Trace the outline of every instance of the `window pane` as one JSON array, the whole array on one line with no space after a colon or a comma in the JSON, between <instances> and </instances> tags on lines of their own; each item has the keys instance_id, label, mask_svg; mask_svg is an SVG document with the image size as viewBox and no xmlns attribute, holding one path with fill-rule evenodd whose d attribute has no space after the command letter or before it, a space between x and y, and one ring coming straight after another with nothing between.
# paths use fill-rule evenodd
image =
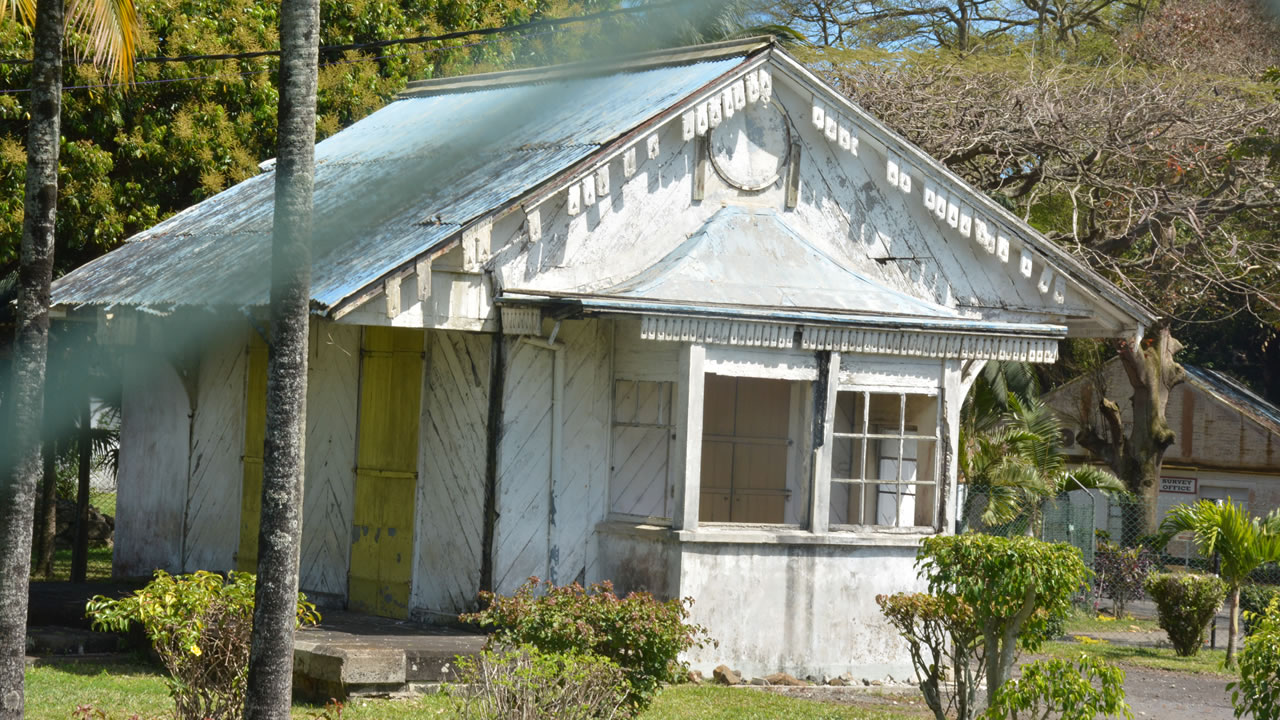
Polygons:
<instances>
[{"instance_id":1,"label":"window pane","mask_svg":"<svg viewBox=\"0 0 1280 720\"><path fill-rule=\"evenodd\" d=\"M859 392L842 392L837 394L837 399L834 417L833 429L835 433L844 433L865 434L865 393Z\"/></svg>"},{"instance_id":2,"label":"window pane","mask_svg":"<svg viewBox=\"0 0 1280 720\"><path fill-rule=\"evenodd\" d=\"M782 524L790 517L794 521L805 516L804 494L798 486L801 473L795 472L792 434L802 435L806 429L792 417L793 397L805 397L795 383L787 381L710 375L706 376L704 399L700 520L706 522L732 522Z\"/></svg>"}]
</instances>

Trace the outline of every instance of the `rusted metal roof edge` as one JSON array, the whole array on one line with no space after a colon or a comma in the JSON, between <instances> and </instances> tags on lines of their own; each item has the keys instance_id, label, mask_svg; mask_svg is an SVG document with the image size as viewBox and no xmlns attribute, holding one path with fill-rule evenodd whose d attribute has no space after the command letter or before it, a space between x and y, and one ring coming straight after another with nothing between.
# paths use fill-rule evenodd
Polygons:
<instances>
[{"instance_id":1,"label":"rusted metal roof edge","mask_svg":"<svg viewBox=\"0 0 1280 720\"><path fill-rule=\"evenodd\" d=\"M608 75L633 72L660 67L669 67L750 54L764 48L776 45L776 39L766 35L736 40L652 51L622 56L603 63L596 61L581 61L556 65L410 82L395 98L399 99L504 87L556 80Z\"/></svg>"},{"instance_id":2,"label":"rusted metal roof edge","mask_svg":"<svg viewBox=\"0 0 1280 720\"><path fill-rule=\"evenodd\" d=\"M1252 391L1232 377L1219 371L1184 364L1190 381L1216 399L1252 419L1274 434L1280 435L1280 409Z\"/></svg>"},{"instance_id":3,"label":"rusted metal roof edge","mask_svg":"<svg viewBox=\"0 0 1280 720\"><path fill-rule=\"evenodd\" d=\"M402 262L356 291L339 300L329 307L327 313L330 318L337 320L377 296L387 279L406 276L414 272L417 263L425 259L435 259L457 246L465 232L485 222L497 221L517 209L538 206L596 166L613 160L652 129L678 117L686 110L712 94L711 90L735 76L765 62L768 56L767 51L775 46L772 41L768 44L743 44L743 47L754 48L754 52L744 56L743 62L705 84L677 102L661 110L610 141L598 145L596 151L504 203L461 224L457 232ZM733 54L723 54L712 59L731 57Z\"/></svg>"},{"instance_id":4,"label":"rusted metal roof edge","mask_svg":"<svg viewBox=\"0 0 1280 720\"><path fill-rule=\"evenodd\" d=\"M846 97L779 47L774 47L771 54L791 80L806 86L813 92L820 92L855 116L878 137L873 138L883 149L899 145L914 163L921 165L948 182L964 189L973 203L1018 229L1020 234L1033 243L1032 247L1057 263L1080 285L1129 315L1142 327L1150 327L1160 316L1153 310L1121 290L1103 276L1044 236L1017 216L973 188L951 170Z\"/></svg>"}]
</instances>

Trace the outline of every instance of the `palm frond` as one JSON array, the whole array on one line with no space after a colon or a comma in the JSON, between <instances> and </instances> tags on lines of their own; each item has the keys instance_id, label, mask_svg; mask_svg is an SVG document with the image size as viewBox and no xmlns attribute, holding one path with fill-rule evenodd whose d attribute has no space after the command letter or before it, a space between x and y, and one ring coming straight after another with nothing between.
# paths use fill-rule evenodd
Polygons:
<instances>
[{"instance_id":1,"label":"palm frond","mask_svg":"<svg viewBox=\"0 0 1280 720\"><path fill-rule=\"evenodd\" d=\"M35 19L35 0L13 0L12 4L9 0L0 0L0 14L6 15L12 17L16 17L23 25L30 26L34 25Z\"/></svg>"},{"instance_id":2,"label":"palm frond","mask_svg":"<svg viewBox=\"0 0 1280 720\"><path fill-rule=\"evenodd\" d=\"M112 78L126 82L132 81L134 60L141 37L141 24L132 0L72 0L68 6L68 23L87 37L93 52L93 63L104 68Z\"/></svg>"},{"instance_id":3,"label":"palm frond","mask_svg":"<svg viewBox=\"0 0 1280 720\"><path fill-rule=\"evenodd\" d=\"M1126 493L1127 489L1123 481L1109 471L1096 466L1088 465L1060 473L1059 492L1066 492L1083 489L1088 490L1098 490L1109 493L1118 494Z\"/></svg>"},{"instance_id":4,"label":"palm frond","mask_svg":"<svg viewBox=\"0 0 1280 720\"><path fill-rule=\"evenodd\" d=\"M1199 552L1208 557L1218 554L1221 560L1220 575L1230 584L1237 587L1261 563L1280 561L1280 536L1273 531L1280 522L1270 515L1265 522L1250 515L1243 506L1229 500L1221 505L1207 499L1195 503L1176 506L1171 510L1160 528L1164 543L1178 532L1191 531Z\"/></svg>"}]
</instances>

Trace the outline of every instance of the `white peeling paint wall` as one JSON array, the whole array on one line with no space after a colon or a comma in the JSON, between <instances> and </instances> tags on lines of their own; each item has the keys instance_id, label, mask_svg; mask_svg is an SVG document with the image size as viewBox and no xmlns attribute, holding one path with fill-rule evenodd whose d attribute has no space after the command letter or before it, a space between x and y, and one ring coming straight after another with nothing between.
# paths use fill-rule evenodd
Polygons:
<instances>
[{"instance_id":1,"label":"white peeling paint wall","mask_svg":"<svg viewBox=\"0 0 1280 720\"><path fill-rule=\"evenodd\" d=\"M458 613L473 609L479 588L483 546L484 506L492 335L460 332L430 332L421 418L419 478L416 502L416 533L414 574L410 604L412 615L427 621L444 618L454 619Z\"/></svg>"},{"instance_id":2,"label":"white peeling paint wall","mask_svg":"<svg viewBox=\"0 0 1280 720\"><path fill-rule=\"evenodd\" d=\"M307 408L307 426L303 515L303 532L300 563L300 588L316 600L340 601L346 596L353 510L356 423L359 394L359 375L361 328L317 320L311 326Z\"/></svg>"},{"instance_id":3,"label":"white peeling paint wall","mask_svg":"<svg viewBox=\"0 0 1280 720\"><path fill-rule=\"evenodd\" d=\"M564 321L557 337L564 345L564 377L562 418L561 469L554 486L551 522L552 577L559 585L585 581L588 566L597 559L592 540L595 525L604 520L607 506L610 420L610 337L608 324L600 321Z\"/></svg>"},{"instance_id":4,"label":"white peeling paint wall","mask_svg":"<svg viewBox=\"0 0 1280 720\"><path fill-rule=\"evenodd\" d=\"M190 474L186 505L186 537L184 545L183 571L205 570L221 572L235 568L234 555L238 548L242 477L242 457L245 435L246 336L232 334L207 346L200 361L196 406L192 420ZM129 496L131 502L138 496Z\"/></svg>"},{"instance_id":5,"label":"white peeling paint wall","mask_svg":"<svg viewBox=\"0 0 1280 720\"><path fill-rule=\"evenodd\" d=\"M635 591L647 592L662 600L674 598L679 590L680 551L677 543L664 528L653 527L645 531L632 524L622 523L607 523L597 527L598 561L592 570L598 575L588 575L588 581L593 583L608 580L613 583L616 595L623 596Z\"/></svg>"},{"instance_id":6,"label":"white peeling paint wall","mask_svg":"<svg viewBox=\"0 0 1280 720\"><path fill-rule=\"evenodd\" d=\"M182 547L184 513L187 497L191 419L190 401L183 383L171 365L155 356L137 357L126 365L128 372L123 388L118 495L126 500L118 505L115 529L115 549L113 555L113 575L120 577L150 576L156 568L179 573L182 569Z\"/></svg>"},{"instance_id":7,"label":"white peeling paint wall","mask_svg":"<svg viewBox=\"0 0 1280 720\"><path fill-rule=\"evenodd\" d=\"M692 650L687 657L692 667L708 675L721 662L751 678L784 671L796 676L836 676L850 671L856 678L904 680L915 677L905 645L880 614L875 595L925 589L914 573L915 546L771 545L724 543L685 543L681 559L679 595L695 597L691 621L706 627L719 645Z\"/></svg>"}]
</instances>

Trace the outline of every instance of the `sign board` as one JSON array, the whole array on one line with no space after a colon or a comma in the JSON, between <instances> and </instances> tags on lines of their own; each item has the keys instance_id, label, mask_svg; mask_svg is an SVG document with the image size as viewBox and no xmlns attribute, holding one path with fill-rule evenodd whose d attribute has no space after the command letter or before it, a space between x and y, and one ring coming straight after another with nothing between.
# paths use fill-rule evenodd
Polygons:
<instances>
[{"instance_id":1,"label":"sign board","mask_svg":"<svg viewBox=\"0 0 1280 720\"><path fill-rule=\"evenodd\" d=\"M1188 494L1196 494L1198 490L1198 482L1197 478L1180 477L1162 477L1160 481L1160 492Z\"/></svg>"}]
</instances>

